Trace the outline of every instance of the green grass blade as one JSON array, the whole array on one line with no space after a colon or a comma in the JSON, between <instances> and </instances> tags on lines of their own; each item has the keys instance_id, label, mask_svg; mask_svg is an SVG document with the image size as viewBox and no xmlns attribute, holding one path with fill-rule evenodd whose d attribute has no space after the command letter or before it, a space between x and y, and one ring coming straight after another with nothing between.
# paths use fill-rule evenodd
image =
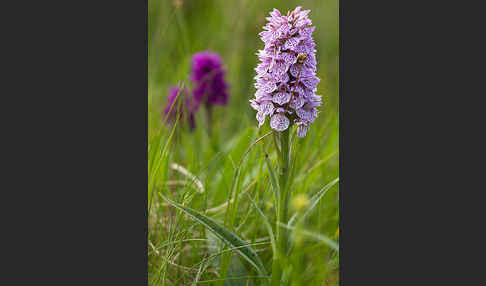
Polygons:
<instances>
[{"instance_id":1,"label":"green grass blade","mask_svg":"<svg viewBox=\"0 0 486 286\"><path fill-rule=\"evenodd\" d=\"M311 198L309 206L299 219L301 221L305 219L312 211L317 204L327 191L339 181L339 177L338 177L325 186ZM291 226L293 225L298 215L298 213L296 213L289 221L288 225Z\"/></svg>"},{"instance_id":2,"label":"green grass blade","mask_svg":"<svg viewBox=\"0 0 486 286\"><path fill-rule=\"evenodd\" d=\"M175 123L174 123L169 137L166 141L161 153L160 157L156 158L157 159L156 164L151 171L155 168L155 170L149 174L148 189L148 212L149 214L152 206L152 202L155 182L158 173L161 166L164 165L162 169L165 169L168 163L168 156L167 151L172 141L172 139L179 121L179 117L177 112ZM174 102L171 106L169 112L170 113L176 102L178 102L179 106L177 110L179 110L182 100L176 101L178 100L179 94L184 93L184 86L182 83L180 90L177 94ZM168 119L168 114L165 119L165 124Z\"/></svg>"},{"instance_id":3,"label":"green grass blade","mask_svg":"<svg viewBox=\"0 0 486 286\"><path fill-rule=\"evenodd\" d=\"M209 264L206 264L202 263L199 268L195 278L191 286L196 286L198 283L203 271L205 271L206 267ZM204 266L204 270L203 268Z\"/></svg>"},{"instance_id":4,"label":"green grass blade","mask_svg":"<svg viewBox=\"0 0 486 286\"><path fill-rule=\"evenodd\" d=\"M263 213L261 210L249 195L247 194L248 197L250 201L255 208L261 216L263 218L263 222L269 233L272 248L274 257L276 254L276 244L274 234L271 226L267 218Z\"/></svg>"},{"instance_id":5,"label":"green grass blade","mask_svg":"<svg viewBox=\"0 0 486 286\"><path fill-rule=\"evenodd\" d=\"M325 244L335 251L339 251L339 245L334 241L328 237L322 234L311 232L306 230L300 229L293 227L291 227L285 224L279 222L278 225L283 228L290 230L297 231L301 234L307 237L312 238Z\"/></svg>"},{"instance_id":6,"label":"green grass blade","mask_svg":"<svg viewBox=\"0 0 486 286\"><path fill-rule=\"evenodd\" d=\"M271 182L272 188L274 191L274 197L276 205L278 203L279 193L279 188L275 174L275 173L272 166L267 154L265 154L265 159L270 176L270 180Z\"/></svg>"},{"instance_id":7,"label":"green grass blade","mask_svg":"<svg viewBox=\"0 0 486 286\"><path fill-rule=\"evenodd\" d=\"M200 284L205 283L209 283L219 281L237 280L244 279L251 279L249 278L256 279L267 279L270 277L266 276L243 276L239 277L229 277L222 279L216 279L200 281L198 283Z\"/></svg>"},{"instance_id":8,"label":"green grass blade","mask_svg":"<svg viewBox=\"0 0 486 286\"><path fill-rule=\"evenodd\" d=\"M163 199L173 206L187 214L193 218L204 226L212 232L228 246L236 248L236 252L246 259L261 275L266 276L267 274L263 264L254 250L243 240L235 234L230 231L217 223L213 220L201 214L194 210L185 207L177 203L172 201L161 194L160 195Z\"/></svg>"}]
</instances>

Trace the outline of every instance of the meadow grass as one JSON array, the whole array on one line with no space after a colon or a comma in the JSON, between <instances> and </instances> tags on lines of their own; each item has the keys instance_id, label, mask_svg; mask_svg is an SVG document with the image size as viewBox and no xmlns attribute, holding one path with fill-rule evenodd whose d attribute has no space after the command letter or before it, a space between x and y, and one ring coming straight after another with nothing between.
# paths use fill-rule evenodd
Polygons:
<instances>
[{"instance_id":1,"label":"meadow grass","mask_svg":"<svg viewBox=\"0 0 486 286\"><path fill-rule=\"evenodd\" d=\"M187 0L169 1L149 0L149 57L148 132L149 136L148 165L149 195L148 218L148 276L150 285L266 285L267 277L271 275L275 230L285 230L293 243L290 254L284 257L284 279L291 285L338 285L339 271L338 232L339 220L339 178L338 37L338 0L310 1L219 1ZM314 35L317 53L317 75L321 78L317 94L323 95L323 102L318 119L313 123L305 138L294 138L295 129L291 130L290 139L291 146L290 201L300 194L307 194L310 201L308 209L315 205L310 211L290 209L288 215L293 225L276 225L276 203L273 185L272 172L278 178L278 155L273 134L263 137L271 131L267 123L259 130L255 114L248 101L254 96L254 69L258 60L255 53L264 46L258 35L269 12L275 7L283 13L300 5L311 10L310 16L316 29ZM223 59L231 94L228 106L213 108L212 136L208 136L205 109L200 109L196 115L196 129L191 132L184 121L169 125L163 123L162 113L167 95L167 87L182 82L190 90L189 74L192 54L202 50L208 50L219 53ZM236 241L225 244L204 223L205 217L231 231L249 245L262 263L266 273L260 273L245 256L246 247ZM199 219L189 214L194 210L205 216Z\"/></svg>"}]
</instances>

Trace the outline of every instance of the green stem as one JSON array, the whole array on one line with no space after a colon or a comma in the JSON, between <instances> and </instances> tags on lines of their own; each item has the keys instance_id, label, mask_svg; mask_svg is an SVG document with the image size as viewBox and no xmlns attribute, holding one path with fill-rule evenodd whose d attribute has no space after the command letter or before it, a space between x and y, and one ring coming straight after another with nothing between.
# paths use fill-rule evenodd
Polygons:
<instances>
[{"instance_id":1,"label":"green stem","mask_svg":"<svg viewBox=\"0 0 486 286\"><path fill-rule=\"evenodd\" d=\"M281 160L279 184L280 186L281 204L280 222L285 223L287 222L287 213L288 201L287 186L289 174L289 155L290 151L289 146L289 128L282 132L280 140L281 140Z\"/></svg>"},{"instance_id":2,"label":"green stem","mask_svg":"<svg viewBox=\"0 0 486 286\"><path fill-rule=\"evenodd\" d=\"M209 103L206 103L206 110L207 128L208 136L210 139L211 141L212 135L212 108Z\"/></svg>"},{"instance_id":3,"label":"green stem","mask_svg":"<svg viewBox=\"0 0 486 286\"><path fill-rule=\"evenodd\" d=\"M279 195L279 200L277 203L277 215L278 219L275 231L276 235L277 253L273 256L272 275L272 286L280 286L283 269L282 265L287 251L287 231L278 226L278 222L285 223L287 222L288 208L288 199L287 186L289 174L289 128L280 134L280 143L281 151L280 149L279 188L280 188Z\"/></svg>"}]
</instances>

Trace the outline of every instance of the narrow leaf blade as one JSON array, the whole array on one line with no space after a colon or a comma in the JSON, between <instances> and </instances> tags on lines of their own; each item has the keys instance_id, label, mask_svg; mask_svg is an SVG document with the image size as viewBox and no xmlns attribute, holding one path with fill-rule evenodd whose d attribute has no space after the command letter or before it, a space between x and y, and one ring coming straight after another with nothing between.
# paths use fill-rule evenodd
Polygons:
<instances>
[{"instance_id":1,"label":"narrow leaf blade","mask_svg":"<svg viewBox=\"0 0 486 286\"><path fill-rule=\"evenodd\" d=\"M275 174L275 173L272 166L267 154L265 154L265 159L270 176L270 180L271 182L272 188L274 191L274 195L275 203L277 204L279 196L279 188Z\"/></svg>"},{"instance_id":2,"label":"narrow leaf blade","mask_svg":"<svg viewBox=\"0 0 486 286\"><path fill-rule=\"evenodd\" d=\"M310 203L309 206L299 219L301 221L305 219L312 211L313 209L328 190L333 186L339 181L339 177L338 177L325 186L310 199ZM297 212L289 221L288 226L292 226L295 222L298 215Z\"/></svg>"},{"instance_id":3,"label":"narrow leaf blade","mask_svg":"<svg viewBox=\"0 0 486 286\"><path fill-rule=\"evenodd\" d=\"M276 252L276 243L274 234L271 226L267 218L262 211L249 195L247 193L247 196L250 201L254 207L258 212L262 218L265 226L266 227L270 237L272 249L275 256Z\"/></svg>"},{"instance_id":4,"label":"narrow leaf blade","mask_svg":"<svg viewBox=\"0 0 486 286\"><path fill-rule=\"evenodd\" d=\"M161 194L159 195L171 205L187 214L200 223L217 236L221 240L226 244L232 248L236 248L235 251L248 261L261 275L266 276L267 274L263 264L254 250L243 240L235 234L224 227L220 225L210 218L203 215L194 210L185 207L177 203L172 201Z\"/></svg>"},{"instance_id":5,"label":"narrow leaf blade","mask_svg":"<svg viewBox=\"0 0 486 286\"><path fill-rule=\"evenodd\" d=\"M302 229L298 229L294 227L291 227L285 224L283 224L279 222L278 224L280 227L294 231L298 231L305 236L312 238L325 244L335 251L339 252L339 244L334 241L328 237L322 234L312 232Z\"/></svg>"}]
</instances>

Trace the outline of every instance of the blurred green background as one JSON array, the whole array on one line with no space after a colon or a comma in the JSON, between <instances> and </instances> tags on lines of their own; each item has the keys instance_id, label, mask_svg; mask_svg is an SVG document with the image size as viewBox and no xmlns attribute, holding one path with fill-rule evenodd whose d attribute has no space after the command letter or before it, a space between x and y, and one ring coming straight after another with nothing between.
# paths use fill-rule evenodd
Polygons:
<instances>
[{"instance_id":1,"label":"blurred green background","mask_svg":"<svg viewBox=\"0 0 486 286\"><path fill-rule=\"evenodd\" d=\"M317 88L323 100L318 119L314 122L305 138L295 140L296 172L293 193L311 196L339 175L339 110L338 106L339 68L338 0L308 1L274 1L254 0L234 1L212 0L149 0L148 22L149 76L148 116L149 132L149 179L153 184L149 191L155 193L149 215L149 285L192 285L199 267L191 268L211 252L205 242L197 241L178 244L177 240L196 238L210 239L203 229L192 220L169 209L156 194L161 192L177 201L186 200L190 191L188 187L167 186L164 182L182 179L181 174L168 167L174 162L183 166L201 180L206 190L203 195L191 196L189 207L201 211L220 205L227 200L235 163L255 139L269 131L268 122L261 129L257 129L256 111L250 107L248 100L254 97L254 72L258 59L255 53L264 46L258 35L265 23L265 18L274 7L284 14L298 6L311 10L309 16L316 28L313 37L316 43L317 75L321 80ZM192 133L182 123L169 141L171 129L162 124L161 115L166 103L167 87L183 81L187 89L192 88L189 79L192 54L202 50L220 53L227 71L226 79L230 86L229 106L215 108L213 122L214 136L207 136L204 109L198 112L196 118L197 129ZM303 243L291 260L293 271L292 285L338 285L338 254L321 243L305 239ZM253 198L270 217L273 202L262 154L269 153L275 162L271 137L253 150L245 161L241 175L241 189L250 189ZM324 235L337 241L339 216L338 189L337 185L321 201L305 226L306 230ZM269 237L247 199L241 199L235 225L227 226L248 240ZM203 285L218 285L217 264L210 264L199 279ZM240 274L253 275L250 266L236 259L232 266ZM271 270L271 249L266 245L257 252ZM258 279L224 281L224 285L259 285ZM212 213L211 217L222 223L225 211ZM162 152L167 142L167 153ZM161 168L154 168L159 163Z\"/></svg>"}]
</instances>

